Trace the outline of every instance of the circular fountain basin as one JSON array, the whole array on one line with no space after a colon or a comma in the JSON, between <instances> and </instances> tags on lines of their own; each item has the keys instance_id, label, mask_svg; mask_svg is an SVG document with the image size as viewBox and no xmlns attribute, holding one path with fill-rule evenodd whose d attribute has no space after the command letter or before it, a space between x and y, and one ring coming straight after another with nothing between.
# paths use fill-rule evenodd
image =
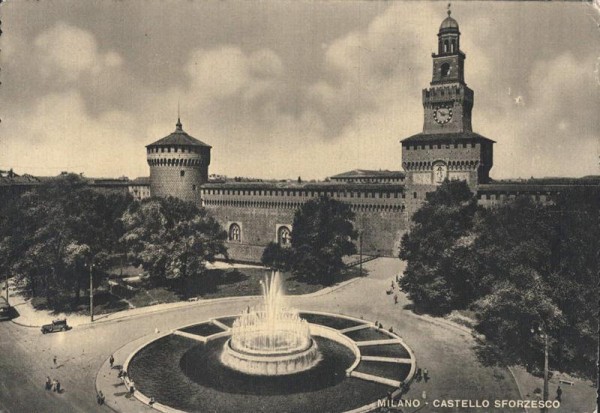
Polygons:
<instances>
[{"instance_id":1,"label":"circular fountain basin","mask_svg":"<svg viewBox=\"0 0 600 413\"><path fill-rule=\"evenodd\" d=\"M308 348L291 351L278 352L256 351L246 351L234 349L229 339L223 347L221 357L221 361L225 366L243 373L251 375L257 375L276 376L293 374L311 369L321 360L321 356L315 341L311 337Z\"/></svg>"}]
</instances>

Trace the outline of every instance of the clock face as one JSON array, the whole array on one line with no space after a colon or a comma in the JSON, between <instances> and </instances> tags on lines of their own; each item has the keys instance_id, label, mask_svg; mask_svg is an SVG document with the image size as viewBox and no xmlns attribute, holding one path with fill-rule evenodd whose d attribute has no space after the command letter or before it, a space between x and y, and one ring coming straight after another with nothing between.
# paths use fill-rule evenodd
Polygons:
<instances>
[{"instance_id":1,"label":"clock face","mask_svg":"<svg viewBox=\"0 0 600 413\"><path fill-rule=\"evenodd\" d=\"M439 124L445 124L449 122L452 118L453 115L452 108L448 106L449 107L439 107L434 110L433 115L435 121Z\"/></svg>"}]
</instances>

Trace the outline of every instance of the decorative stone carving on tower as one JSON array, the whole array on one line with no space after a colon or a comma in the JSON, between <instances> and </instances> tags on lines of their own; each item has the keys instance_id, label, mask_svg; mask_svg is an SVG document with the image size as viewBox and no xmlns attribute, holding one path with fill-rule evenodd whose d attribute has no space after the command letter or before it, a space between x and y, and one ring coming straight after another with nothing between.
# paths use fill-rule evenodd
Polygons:
<instances>
[{"instance_id":1,"label":"decorative stone carving on tower","mask_svg":"<svg viewBox=\"0 0 600 413\"><path fill-rule=\"evenodd\" d=\"M411 185L438 185L446 179L466 180L471 187L489 181L489 172L493 163L493 141L472 131L471 115L474 99L474 92L466 85L464 72L466 56L460 49L460 27L448 9L448 15L441 23L438 33L438 52L432 54L433 71L430 87L423 90L422 96L424 112L423 132L402 140L402 164L407 174L406 184Z\"/></svg>"},{"instance_id":2,"label":"decorative stone carving on tower","mask_svg":"<svg viewBox=\"0 0 600 413\"><path fill-rule=\"evenodd\" d=\"M181 122L178 117L175 131L169 135L147 146L147 161L150 168L150 190L151 196L162 197L172 196L187 201L200 203L200 186L208 181L208 167L210 163L210 146L190 136L183 130Z\"/></svg>"}]
</instances>

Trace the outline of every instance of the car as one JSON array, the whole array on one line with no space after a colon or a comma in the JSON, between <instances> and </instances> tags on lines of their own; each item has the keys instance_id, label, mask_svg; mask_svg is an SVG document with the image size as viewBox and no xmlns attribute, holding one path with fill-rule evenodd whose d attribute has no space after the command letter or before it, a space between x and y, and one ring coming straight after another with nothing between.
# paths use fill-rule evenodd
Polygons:
<instances>
[{"instance_id":1,"label":"car","mask_svg":"<svg viewBox=\"0 0 600 413\"><path fill-rule=\"evenodd\" d=\"M8 303L4 297L0 297L0 321L8 320L12 319L13 309Z\"/></svg>"},{"instance_id":2,"label":"car","mask_svg":"<svg viewBox=\"0 0 600 413\"><path fill-rule=\"evenodd\" d=\"M67 319L56 319L58 320L53 320L51 324L46 324L41 327L41 331L43 334L61 331L66 331L70 329L70 328L67 323Z\"/></svg>"}]
</instances>

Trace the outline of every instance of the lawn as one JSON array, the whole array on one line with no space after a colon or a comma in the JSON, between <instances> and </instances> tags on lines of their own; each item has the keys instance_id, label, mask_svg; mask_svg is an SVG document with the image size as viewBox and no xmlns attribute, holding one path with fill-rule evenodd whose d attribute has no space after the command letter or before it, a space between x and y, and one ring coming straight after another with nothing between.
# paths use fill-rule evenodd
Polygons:
<instances>
[{"instance_id":1,"label":"lawn","mask_svg":"<svg viewBox=\"0 0 600 413\"><path fill-rule=\"evenodd\" d=\"M113 289L113 293L118 295L125 299L134 307L140 307L157 304L199 299L207 299L227 297L257 295L262 294L260 283L268 273L264 268L252 268L220 269L211 269L204 275L175 282L168 286L154 286L143 282L133 284L134 290L126 291L121 288ZM305 281L288 272L283 272L281 275L286 295L299 295L315 292L325 287L325 285ZM358 276L356 268L351 268L340 276L340 282ZM130 269L129 273L137 272Z\"/></svg>"}]
</instances>

